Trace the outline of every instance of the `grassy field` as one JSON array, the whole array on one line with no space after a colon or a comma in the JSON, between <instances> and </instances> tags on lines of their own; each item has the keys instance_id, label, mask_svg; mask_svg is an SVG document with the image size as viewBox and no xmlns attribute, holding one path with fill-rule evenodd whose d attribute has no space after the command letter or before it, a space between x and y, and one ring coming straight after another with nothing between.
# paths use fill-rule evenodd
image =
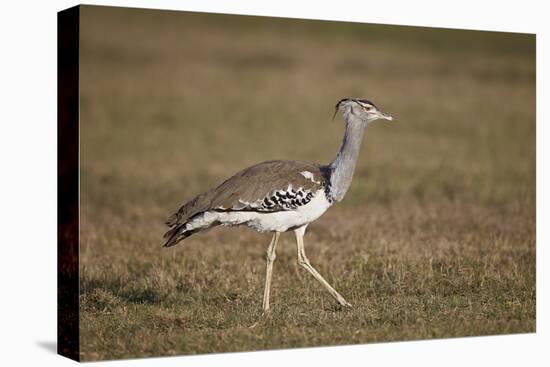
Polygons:
<instances>
[{"instance_id":1,"label":"grassy field","mask_svg":"<svg viewBox=\"0 0 550 367\"><path fill-rule=\"evenodd\" d=\"M535 36L246 17L83 7L81 35L81 358L89 360L267 349L530 332L535 330ZM344 131L341 117L331 122L334 105L341 97L367 97L398 119L395 123L378 122L368 127L354 181L346 198L309 227L305 240L311 262L355 307L342 311L314 279L298 266L293 234L283 234L274 268L271 314L261 317L266 248L271 237L246 228L218 229L193 236L172 249L162 249L163 221L182 203L248 165L268 159L292 159L327 163L334 157Z\"/></svg>"}]
</instances>

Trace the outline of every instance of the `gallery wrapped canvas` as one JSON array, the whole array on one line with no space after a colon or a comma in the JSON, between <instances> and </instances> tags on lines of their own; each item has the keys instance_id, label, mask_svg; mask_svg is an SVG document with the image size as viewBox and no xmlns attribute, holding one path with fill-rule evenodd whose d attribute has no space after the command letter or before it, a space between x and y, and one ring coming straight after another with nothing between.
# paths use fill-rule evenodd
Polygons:
<instances>
[{"instance_id":1,"label":"gallery wrapped canvas","mask_svg":"<svg viewBox=\"0 0 550 367\"><path fill-rule=\"evenodd\" d=\"M78 6L58 13L58 353L82 361L276 349L535 332L535 35L326 21L92 6Z\"/></svg>"}]
</instances>

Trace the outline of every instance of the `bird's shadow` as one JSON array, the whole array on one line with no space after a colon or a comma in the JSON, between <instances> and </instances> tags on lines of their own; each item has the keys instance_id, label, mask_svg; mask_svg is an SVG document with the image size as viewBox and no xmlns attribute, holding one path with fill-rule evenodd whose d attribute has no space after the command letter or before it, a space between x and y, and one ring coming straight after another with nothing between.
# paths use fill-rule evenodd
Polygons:
<instances>
[{"instance_id":1,"label":"bird's shadow","mask_svg":"<svg viewBox=\"0 0 550 367\"><path fill-rule=\"evenodd\" d=\"M49 340L50 341L37 341L36 344L40 347L49 352L55 354L57 354L57 343L58 342Z\"/></svg>"}]
</instances>

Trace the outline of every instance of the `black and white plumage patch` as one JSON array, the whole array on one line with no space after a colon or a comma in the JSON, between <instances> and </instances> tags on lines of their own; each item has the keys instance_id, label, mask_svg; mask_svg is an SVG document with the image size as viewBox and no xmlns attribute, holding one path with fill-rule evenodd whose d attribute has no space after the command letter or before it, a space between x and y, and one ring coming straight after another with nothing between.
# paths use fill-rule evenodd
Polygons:
<instances>
[{"instance_id":1,"label":"black and white plumage patch","mask_svg":"<svg viewBox=\"0 0 550 367\"><path fill-rule=\"evenodd\" d=\"M270 195L266 196L261 203L261 210L269 211L278 210L292 210L309 203L313 197L313 192L301 189L295 190L289 186L289 189L276 191Z\"/></svg>"},{"instance_id":2,"label":"black and white plumage patch","mask_svg":"<svg viewBox=\"0 0 550 367\"><path fill-rule=\"evenodd\" d=\"M314 195L313 191L301 188L295 189L290 185L284 190L279 190L271 192L263 198L253 202L248 202L239 200L239 204L229 208L220 207L215 209L217 211L246 211L269 212L285 211L294 210L309 203L313 199Z\"/></svg>"},{"instance_id":3,"label":"black and white plumage patch","mask_svg":"<svg viewBox=\"0 0 550 367\"><path fill-rule=\"evenodd\" d=\"M323 180L324 183L323 187L325 196L327 200L330 204L333 204L335 200L333 195L332 193L331 176L333 171L331 167L329 166L323 166L320 170Z\"/></svg>"}]
</instances>

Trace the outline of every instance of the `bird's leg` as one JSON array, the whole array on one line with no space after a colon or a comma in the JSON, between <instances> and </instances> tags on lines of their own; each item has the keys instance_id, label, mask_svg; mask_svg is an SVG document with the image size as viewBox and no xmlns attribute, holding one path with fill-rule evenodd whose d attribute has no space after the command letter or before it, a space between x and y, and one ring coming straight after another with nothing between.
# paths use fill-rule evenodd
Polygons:
<instances>
[{"instance_id":1,"label":"bird's leg","mask_svg":"<svg viewBox=\"0 0 550 367\"><path fill-rule=\"evenodd\" d=\"M307 257L306 257L303 239L306 227L304 226L299 228L294 231L296 236L298 255L298 260L299 264L313 275L342 306L351 307L351 304L346 301L318 272L310 263Z\"/></svg>"},{"instance_id":2,"label":"bird's leg","mask_svg":"<svg viewBox=\"0 0 550 367\"><path fill-rule=\"evenodd\" d=\"M269 310L269 303L270 289L272 273L273 264L275 260L276 256L276 249L278 241L280 236L280 232L275 232L268 248L267 253L267 260L266 273L265 286L263 300L263 311L266 312Z\"/></svg>"}]
</instances>

